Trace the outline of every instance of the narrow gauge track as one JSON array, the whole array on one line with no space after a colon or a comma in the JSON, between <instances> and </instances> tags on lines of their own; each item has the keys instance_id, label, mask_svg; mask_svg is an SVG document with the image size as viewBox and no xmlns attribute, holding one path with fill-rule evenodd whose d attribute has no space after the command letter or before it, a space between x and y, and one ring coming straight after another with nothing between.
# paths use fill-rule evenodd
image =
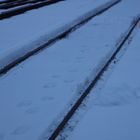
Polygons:
<instances>
[{"instance_id":1,"label":"narrow gauge track","mask_svg":"<svg viewBox=\"0 0 140 140\"><path fill-rule=\"evenodd\" d=\"M50 45L53 44L59 40L64 38L69 35L69 34L73 32L77 29L81 27L81 26L85 24L93 18L100 15L114 6L120 2L121 2L121 0L117 0L114 2L108 3L108 4L104 6L103 5L101 9L96 11L96 12L91 14L82 20L75 24L71 27L68 28L68 29L57 36L51 39L42 45L35 49L27 53L23 56L22 56L19 58L13 61L2 68L0 70L0 76L5 74L14 67L30 57L37 53L41 51L45 48L46 48Z\"/></svg>"},{"instance_id":2,"label":"narrow gauge track","mask_svg":"<svg viewBox=\"0 0 140 140\"><path fill-rule=\"evenodd\" d=\"M108 61L107 61L99 72L88 87L87 88L81 95L79 98L71 108L63 119L52 133L50 137L49 136L48 140L55 140L59 135L65 127L68 122L72 117L75 113L76 111L80 106L87 96L90 94L91 90L93 90L96 84L103 74L114 60L115 60L115 58L122 49L127 40L129 39L132 33L140 21L140 17L138 17L132 24L132 25L129 30L124 36L122 40L120 41L118 46L117 47L116 51L112 54Z\"/></svg>"},{"instance_id":3,"label":"narrow gauge track","mask_svg":"<svg viewBox=\"0 0 140 140\"><path fill-rule=\"evenodd\" d=\"M25 0L26 1L22 0L17 0L19 1L9 2L5 3L7 4L0 4L0 9L8 9L3 11L0 14L0 20L7 19L5 18L10 18L10 17L18 15L30 10L36 9L41 7L49 5L62 1L65 1L63 0L27 0L29 1Z\"/></svg>"}]
</instances>

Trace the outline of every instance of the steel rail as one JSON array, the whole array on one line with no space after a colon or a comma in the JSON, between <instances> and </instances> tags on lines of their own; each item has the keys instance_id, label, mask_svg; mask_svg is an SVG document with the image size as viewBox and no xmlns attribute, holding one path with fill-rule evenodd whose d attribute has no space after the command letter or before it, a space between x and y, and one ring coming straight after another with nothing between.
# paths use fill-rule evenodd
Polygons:
<instances>
[{"instance_id":1,"label":"steel rail","mask_svg":"<svg viewBox=\"0 0 140 140\"><path fill-rule=\"evenodd\" d=\"M39 8L45 6L50 5L61 1L65 1L63 0L50 0L52 1L44 0L46 1L36 3L34 4L21 7L9 10L5 11L0 13L0 20L1 20L12 17L13 16L15 16L26 12L27 11Z\"/></svg>"},{"instance_id":2,"label":"steel rail","mask_svg":"<svg viewBox=\"0 0 140 140\"><path fill-rule=\"evenodd\" d=\"M2 4L0 5L0 9L8 9L13 8L18 6L22 6L22 5L35 3L40 2L47 1L45 0L21 0L19 1L13 2L5 4ZM49 1L50 0L48 0L48 1Z\"/></svg>"},{"instance_id":3,"label":"steel rail","mask_svg":"<svg viewBox=\"0 0 140 140\"><path fill-rule=\"evenodd\" d=\"M4 75L5 74L14 67L16 66L30 57L37 53L38 53L49 46L53 44L59 40L64 38L69 35L69 34L73 32L85 24L93 18L100 15L114 6L120 2L122 1L120 0L115 0L117 1L110 3L112 4L108 3L107 5L103 5L102 8L95 13L94 13L89 16L88 16L82 20L75 24L71 27L70 27L66 30L55 37L51 39L45 43L43 45L39 46L33 50L29 52L28 52L24 55L8 64L2 68L0 70L0 75Z\"/></svg>"},{"instance_id":4,"label":"steel rail","mask_svg":"<svg viewBox=\"0 0 140 140\"><path fill-rule=\"evenodd\" d=\"M79 98L71 108L68 112L63 119L56 128L48 139L49 140L55 140L61 133L65 127L66 125L73 116L82 103L89 94L90 94L91 90L93 90L95 86L103 74L107 69L110 65L115 59L118 54L121 50L124 45L129 38L136 27L140 21L140 17L139 17L134 21L133 22L127 33L126 33L121 41L118 46L116 50L111 56L96 76L92 81L90 85L87 88L81 95Z\"/></svg>"}]
</instances>

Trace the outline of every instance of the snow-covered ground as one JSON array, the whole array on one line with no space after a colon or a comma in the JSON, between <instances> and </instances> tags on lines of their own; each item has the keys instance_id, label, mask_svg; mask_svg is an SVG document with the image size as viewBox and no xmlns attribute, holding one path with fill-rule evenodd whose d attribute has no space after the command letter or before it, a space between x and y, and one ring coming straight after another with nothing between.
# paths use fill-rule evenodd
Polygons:
<instances>
[{"instance_id":1,"label":"snow-covered ground","mask_svg":"<svg viewBox=\"0 0 140 140\"><path fill-rule=\"evenodd\" d=\"M140 12L139 5L140 5L140 1L136 0L123 0L122 2L101 15L95 18L62 40L61 40L50 47L31 57L11 70L7 74L0 77L0 140L34 140L43 139L49 135L49 130L54 128L68 110L70 106L78 97L82 90L86 88L92 78L93 79L116 48L120 39L129 29L134 18L138 16ZM139 33L130 45L130 48L117 67L104 89L97 94L102 95L92 104L97 105L91 109L76 129L70 139L81 139L80 133L83 133L83 140L89 133L89 136L93 136L93 131L84 131L82 128L85 124L85 130L91 124L90 128L94 130L98 127L103 129L102 125L97 125L98 122L106 124L110 115L112 115L112 122L104 134L109 133L111 126L119 133L123 132L112 126L120 125L117 127L121 127L121 119L131 112L134 114L138 111L139 107L133 108L138 104L138 100L134 98L139 97L139 90L138 69L132 69L135 68L139 58L138 46L134 44L139 40ZM23 44L26 39L26 32L16 23L25 23L29 22L30 28L32 19L39 19L39 15L37 11L33 11L27 14L21 15L4 21L0 21L0 25L3 25L2 31L5 38L2 42L8 45L8 41L14 44L15 42ZM39 28L37 29L33 26L32 32L28 32L32 37L35 32L35 37L43 33L44 31L45 24L39 21ZM77 6L80 7L79 11L85 12L84 7L87 11L94 6L88 6L91 0L85 1L83 0L83 6L78 4L78 0L77 1ZM64 4L63 2L58 6L50 6L54 11L54 15L58 13L59 6ZM122 126L127 123L128 127L128 132L130 131L128 122L131 118L123 120ZM49 25L52 30L58 28L57 24L53 25ZM32 17L30 21L26 21L24 17L29 17L31 13ZM18 36L21 30L25 37ZM18 29L20 30L15 30L15 34L8 29ZM10 35L11 37L6 42L6 35ZM138 114L135 119L133 115L132 118L138 122ZM61 20L59 25L63 25L62 23L67 19ZM122 118L116 122L116 116ZM124 91L124 95L120 97L121 91ZM136 75L132 76L131 71L133 71ZM2 48L1 53L4 54L4 48ZM46 9L40 9L42 13ZM90 115L95 119L91 120ZM115 135L115 131L111 131L114 135ZM54 19L53 16L48 19ZM121 82L125 83L123 87ZM124 138L127 131L124 132ZM84 3L88 3L85 7ZM125 63L127 59L129 63ZM120 73L124 71L124 75ZM110 82L113 85L110 87ZM6 27L4 34L4 27ZM129 57L134 55L136 57ZM108 113L104 114L107 110ZM119 116L116 115L120 112ZM118 75L122 75L119 78ZM112 96L112 90L114 93ZM138 139L140 137L136 135ZM80 14L79 12L75 14Z\"/></svg>"},{"instance_id":2,"label":"snow-covered ground","mask_svg":"<svg viewBox=\"0 0 140 140\"><path fill-rule=\"evenodd\" d=\"M118 43L123 36L129 29L133 20L140 13L139 4L140 6L140 1L136 0L133 1L129 0L123 0L122 2L101 15L93 19L82 27L72 33L64 39L56 43L50 47L31 57L11 70L7 74L0 77L0 112L1 110L0 119L0 140L38 140L39 138L42 140L46 139L49 134L49 130L54 128L68 110L71 104L76 100L83 89L87 87L91 79L93 79L112 53L116 48ZM38 22L43 21L43 17L39 16L38 12L45 12L45 8L41 8L41 11L33 11L30 13L18 16L4 21L0 21L0 26L6 27L12 29L11 34L9 29L2 30L3 36L10 35L12 39L8 38L2 41L5 44L9 42L14 44L17 40L17 43L22 44L27 39L26 34L26 30L16 23L25 22L24 28L28 25L24 18L30 16L32 19L28 21L30 25L28 34L29 33L32 37L35 32L35 37L46 32L49 28L44 31L45 23L43 23L36 29L33 25L32 32L30 32L31 23L39 18ZM48 14L53 15L48 22L55 18L58 19L62 18L63 19L53 25L50 21L50 29L56 29L60 25L67 19L72 19L69 17L57 17L56 15L59 10L64 12L65 9L59 8L60 5L66 5L69 10L71 6L66 3L61 3L57 6L51 6L53 12ZM77 0L77 6L80 8L74 9L80 12L78 13L67 13L70 15L80 16L80 14L85 13L84 8L88 11L94 7L91 4L92 0L82 1L83 3L79 5ZM77 135L83 131L78 127L83 125L82 121L74 132L72 139L77 139L81 135ZM97 111L97 116L108 108L99 106L95 107ZM25 37L21 38L22 34L18 36L21 30ZM16 32L14 37L14 28L20 30ZM115 106L120 112L120 106ZM128 104L121 107L128 108ZM134 59L139 58L136 54ZM117 68L116 73L120 74ZM124 66L120 62L120 67ZM4 47L1 51L1 54L4 50ZM104 89L108 91L109 87ZM105 97L103 93L103 102ZM139 53L138 49L134 50ZM131 80L127 79L128 83ZM99 104L100 100L99 101L95 104ZM111 108L107 111L110 112ZM70 3L73 0L69 0ZM139 36L137 35L137 41ZM128 78L129 76L129 70L128 72ZM119 86L119 82L117 82L118 86ZM115 91L121 91L120 89ZM123 68L125 74L125 69ZM126 93L126 98L128 97ZM138 81L137 88L138 88Z\"/></svg>"},{"instance_id":3,"label":"snow-covered ground","mask_svg":"<svg viewBox=\"0 0 140 140\"><path fill-rule=\"evenodd\" d=\"M96 90L92 91L90 96L89 102L87 103L90 108L86 113L86 114L80 122L72 134L68 139L71 140L83 140L87 139L106 140L140 140L140 80L139 76L140 68L139 64L140 58L139 52L140 50L139 44L140 32L140 23L138 29L138 33L136 33L131 43L126 45L128 48L123 56L118 57L119 61L116 63L114 67L110 67L109 72L106 72L104 77L101 79L104 81L99 82Z\"/></svg>"},{"instance_id":4,"label":"snow-covered ground","mask_svg":"<svg viewBox=\"0 0 140 140\"><path fill-rule=\"evenodd\" d=\"M12 62L18 58L24 55L28 52L37 48L51 39L56 37L58 35L65 31L76 24L80 21L92 14L97 12L97 10L102 9L101 5L106 5L107 2L111 2L118 1L119 0L85 0L67 0L55 4L40 8L35 10L29 11L24 14L12 17L13 18L2 20L0 22L0 41L1 45L0 50L0 69L4 67L6 65Z\"/></svg>"}]
</instances>

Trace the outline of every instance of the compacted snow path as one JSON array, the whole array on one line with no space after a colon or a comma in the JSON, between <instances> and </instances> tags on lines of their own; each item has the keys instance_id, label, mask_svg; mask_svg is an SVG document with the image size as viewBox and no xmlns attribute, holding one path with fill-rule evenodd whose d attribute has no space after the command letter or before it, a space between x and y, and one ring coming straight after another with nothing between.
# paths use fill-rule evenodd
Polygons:
<instances>
[{"instance_id":1,"label":"compacted snow path","mask_svg":"<svg viewBox=\"0 0 140 140\"><path fill-rule=\"evenodd\" d=\"M102 15L95 18L62 40L53 45L49 48L43 51L38 54L31 57L11 70L7 74L0 77L0 108L1 112L0 119L0 139L5 140L28 140L48 139L49 134L49 130L53 130L57 124L63 117L70 107L71 104L78 98L81 91L85 89L91 80L94 79L99 70L103 67L102 66L108 59L114 50L116 50L117 45L121 38L129 29L134 18L140 13L139 7L139 3L137 0L134 5L131 0L125 0L114 7L110 9ZM133 9L129 14L128 11L129 8Z\"/></svg>"},{"instance_id":2,"label":"compacted snow path","mask_svg":"<svg viewBox=\"0 0 140 140\"><path fill-rule=\"evenodd\" d=\"M140 52L139 42L140 34L140 23L138 27L138 33L135 32L135 35L131 42L128 42L128 49L123 56L119 56L120 62L119 60L113 70L111 66L109 70L109 77L106 71L104 78L103 76L102 80L104 81L98 83L98 84L102 83L103 87L102 88L98 85L96 90L91 91L89 102L87 103L90 108L86 113L86 114L80 122L72 134L68 139L71 140L83 140L87 139L106 140L133 140L131 139L140 140L140 134L139 132L140 128L140 79L139 77L140 67L139 63L140 59L139 51Z\"/></svg>"}]
</instances>

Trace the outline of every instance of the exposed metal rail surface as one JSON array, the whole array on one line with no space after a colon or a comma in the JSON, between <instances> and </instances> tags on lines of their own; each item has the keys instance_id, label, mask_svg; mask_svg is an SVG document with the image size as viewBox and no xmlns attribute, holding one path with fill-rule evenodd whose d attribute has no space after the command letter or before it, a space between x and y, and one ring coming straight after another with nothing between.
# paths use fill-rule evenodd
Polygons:
<instances>
[{"instance_id":1,"label":"exposed metal rail surface","mask_svg":"<svg viewBox=\"0 0 140 140\"><path fill-rule=\"evenodd\" d=\"M7 3L21 1L19 0L2 0L4 1L0 1L0 4L4 4Z\"/></svg>"},{"instance_id":2,"label":"exposed metal rail surface","mask_svg":"<svg viewBox=\"0 0 140 140\"><path fill-rule=\"evenodd\" d=\"M80 97L71 108L64 118L63 119L56 128L48 139L49 140L55 140L59 135L65 127L68 122L72 117L75 113L76 111L80 106L84 100L90 93L91 90L93 90L96 84L106 70L114 60L115 58L122 49L124 45L129 38L136 27L140 21L140 17L138 17L133 23L132 25L128 31L124 36L122 40L120 41L118 46L116 50L111 56L109 59L104 65L95 78L87 88L82 94Z\"/></svg>"},{"instance_id":3,"label":"exposed metal rail surface","mask_svg":"<svg viewBox=\"0 0 140 140\"><path fill-rule=\"evenodd\" d=\"M49 5L62 1L65 1L63 0L35 0L23 1L24 0L16 2L4 4L2 5L1 3L0 8L3 9L9 9L7 10L6 10L0 13L0 20L7 19L5 18L10 18L10 17L18 15L30 10L36 9L41 7ZM15 7L18 6L20 7ZM10 9L11 8L13 9Z\"/></svg>"},{"instance_id":4,"label":"exposed metal rail surface","mask_svg":"<svg viewBox=\"0 0 140 140\"><path fill-rule=\"evenodd\" d=\"M122 1L120 0L116 0L115 2L109 3L106 5L102 6L102 8L98 10L97 11L92 13L88 16L85 18L84 18L80 21L67 29L63 32L59 34L55 37L51 39L42 45L35 49L29 52L28 52L23 56L22 56L19 58L13 61L2 68L0 70L0 75L6 74L8 71L14 67L30 57L35 54L41 51L45 48L46 48L50 45L54 43L59 40L64 38L71 33L82 26L83 25L89 21L93 18L103 13L111 8L120 2Z\"/></svg>"},{"instance_id":5,"label":"exposed metal rail surface","mask_svg":"<svg viewBox=\"0 0 140 140\"><path fill-rule=\"evenodd\" d=\"M8 3L0 4L0 9L10 9L10 8L14 8L14 7L21 6L26 4L30 4L31 3L32 4L32 3L43 2L43 1L46 1L46 0L18 0L18 1L13 1ZM47 0L50 1L50 0ZM52 0L51 0L52 1Z\"/></svg>"},{"instance_id":6,"label":"exposed metal rail surface","mask_svg":"<svg viewBox=\"0 0 140 140\"><path fill-rule=\"evenodd\" d=\"M29 1L27 0L1 0L0 3L0 4L11 3L21 1Z\"/></svg>"}]
</instances>

